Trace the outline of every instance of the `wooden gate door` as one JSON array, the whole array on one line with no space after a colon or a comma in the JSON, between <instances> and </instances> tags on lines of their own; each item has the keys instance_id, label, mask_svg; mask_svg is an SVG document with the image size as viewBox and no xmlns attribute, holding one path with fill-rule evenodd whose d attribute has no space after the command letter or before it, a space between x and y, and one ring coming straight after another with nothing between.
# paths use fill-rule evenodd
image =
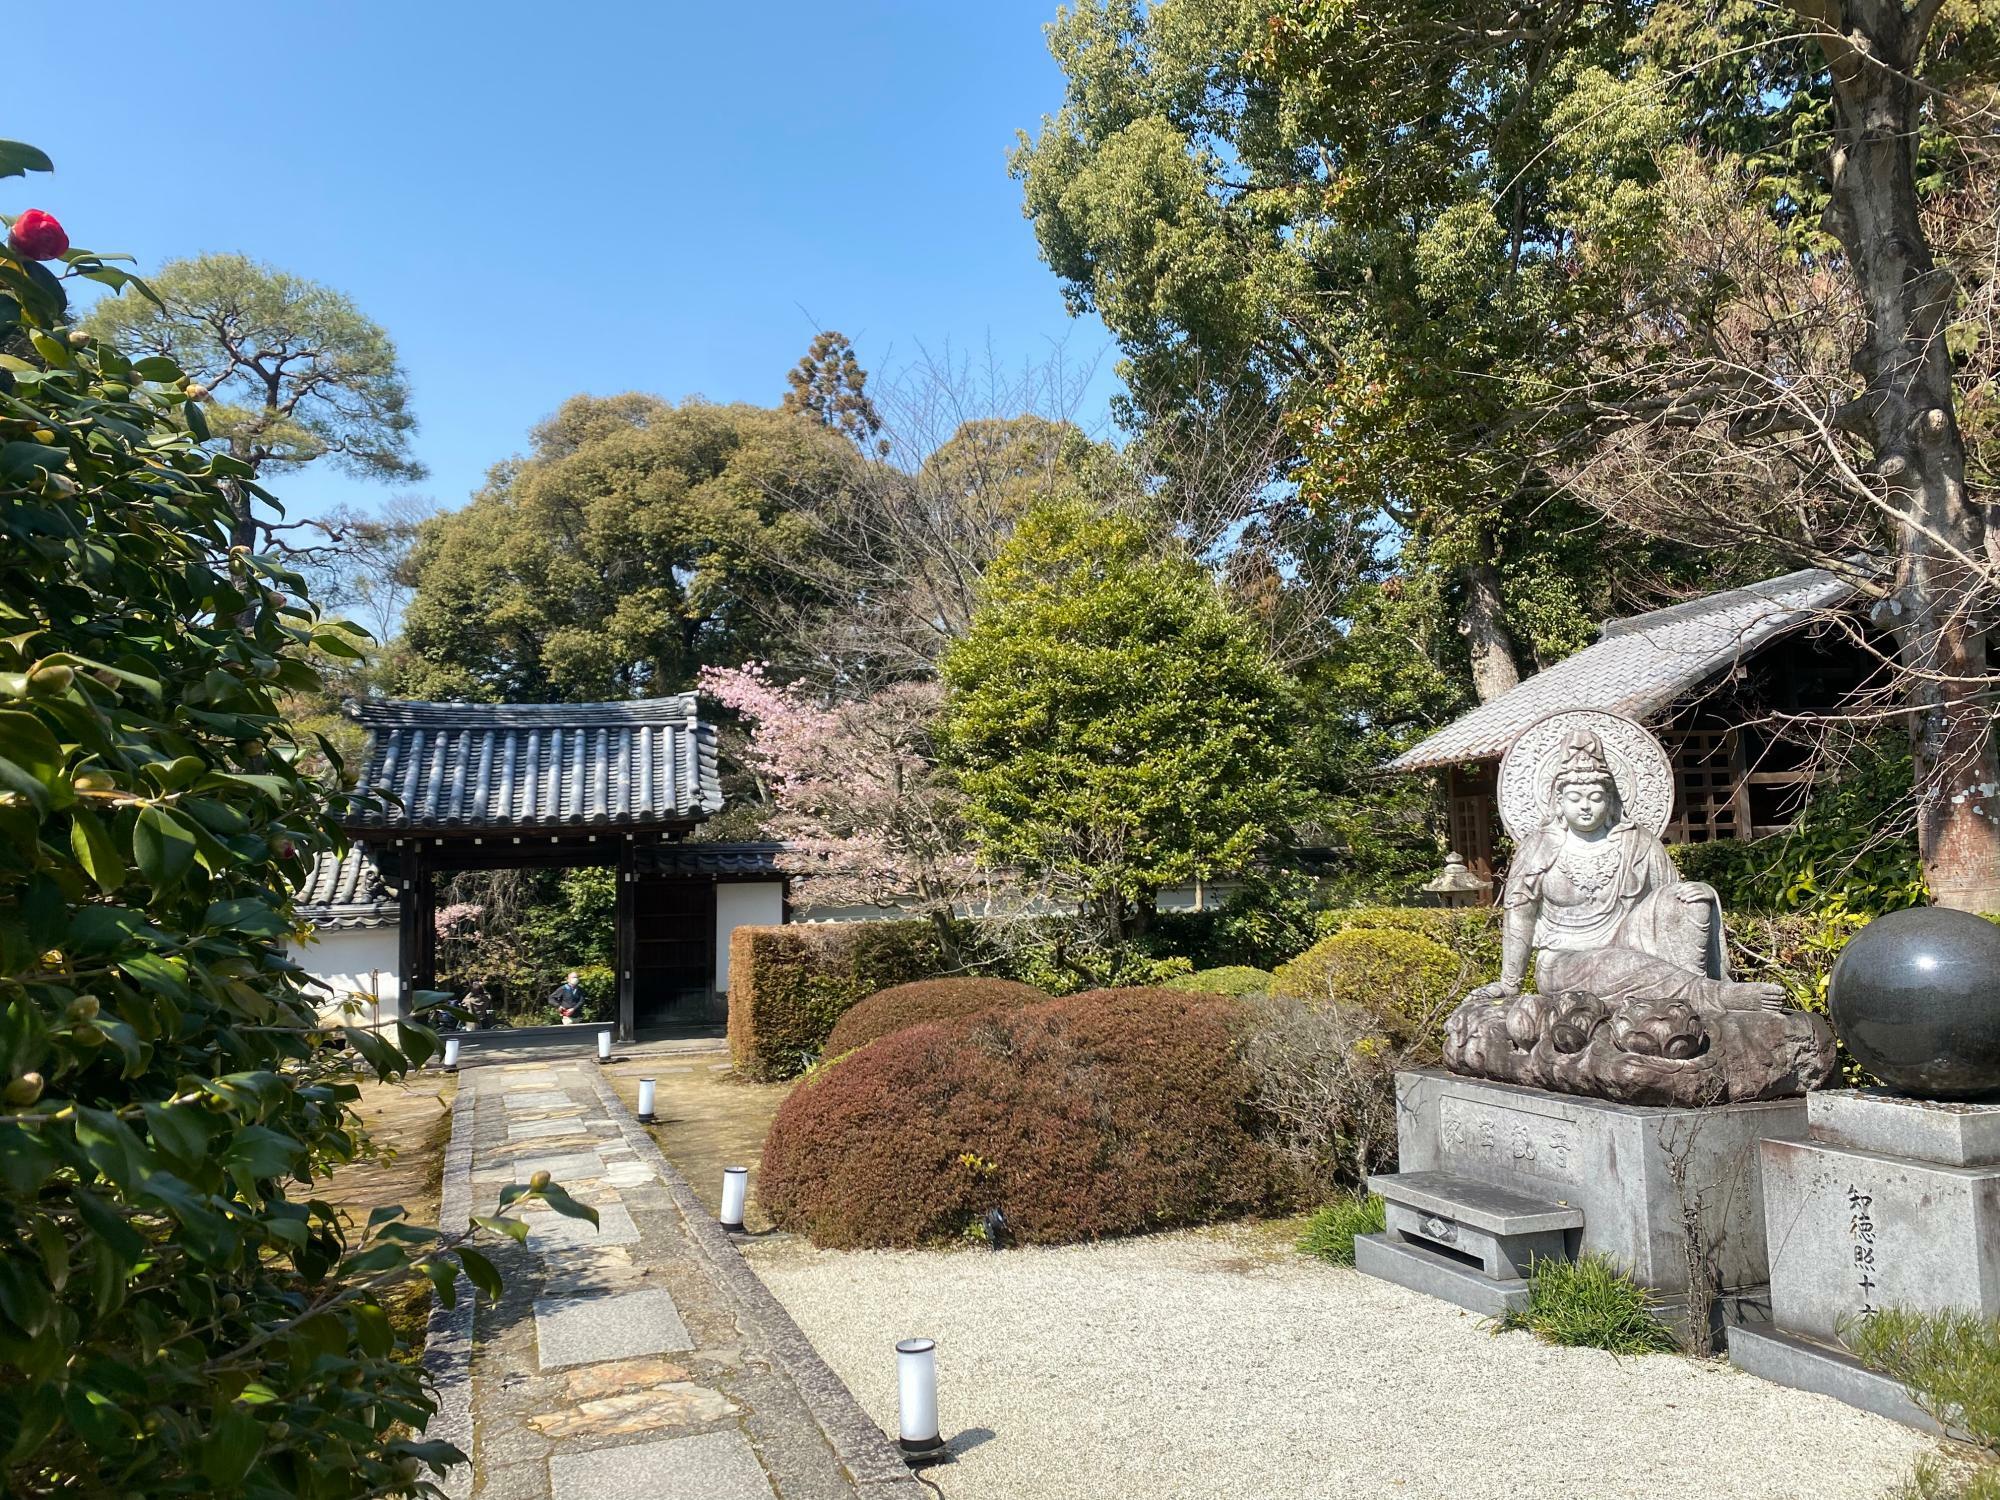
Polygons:
<instances>
[{"instance_id":1,"label":"wooden gate door","mask_svg":"<svg viewBox=\"0 0 2000 1500\"><path fill-rule=\"evenodd\" d=\"M710 878L639 877L634 889L634 1023L636 1027L693 1026L709 1023L713 1006L715 963L715 882Z\"/></svg>"}]
</instances>

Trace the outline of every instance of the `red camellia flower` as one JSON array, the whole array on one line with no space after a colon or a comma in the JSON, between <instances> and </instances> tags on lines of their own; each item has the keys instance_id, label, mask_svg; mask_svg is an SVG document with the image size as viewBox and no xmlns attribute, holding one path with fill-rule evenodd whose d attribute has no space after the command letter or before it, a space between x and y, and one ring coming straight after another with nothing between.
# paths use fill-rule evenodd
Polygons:
<instances>
[{"instance_id":1,"label":"red camellia flower","mask_svg":"<svg viewBox=\"0 0 2000 1500\"><path fill-rule=\"evenodd\" d=\"M45 260L59 258L70 249L70 241L60 222L47 212L37 209L28 209L14 221L8 240L10 248L18 255L30 260Z\"/></svg>"}]
</instances>

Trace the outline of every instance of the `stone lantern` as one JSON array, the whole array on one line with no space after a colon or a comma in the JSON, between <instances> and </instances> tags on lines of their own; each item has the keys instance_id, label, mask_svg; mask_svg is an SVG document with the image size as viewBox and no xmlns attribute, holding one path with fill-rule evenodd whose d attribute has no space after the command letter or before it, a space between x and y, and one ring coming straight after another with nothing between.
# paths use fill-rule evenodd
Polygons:
<instances>
[{"instance_id":1,"label":"stone lantern","mask_svg":"<svg viewBox=\"0 0 2000 1500\"><path fill-rule=\"evenodd\" d=\"M1486 904L1492 888L1492 881L1472 871L1461 854L1452 850L1447 856L1443 872L1420 888L1435 898L1435 904L1447 907L1467 907Z\"/></svg>"}]
</instances>

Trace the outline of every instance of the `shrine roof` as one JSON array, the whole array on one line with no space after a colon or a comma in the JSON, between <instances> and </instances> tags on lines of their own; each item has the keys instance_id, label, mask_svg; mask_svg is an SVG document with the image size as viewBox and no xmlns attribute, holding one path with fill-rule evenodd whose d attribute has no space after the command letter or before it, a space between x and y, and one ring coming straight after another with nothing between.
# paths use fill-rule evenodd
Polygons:
<instances>
[{"instance_id":1,"label":"shrine roof","mask_svg":"<svg viewBox=\"0 0 2000 1500\"><path fill-rule=\"evenodd\" d=\"M384 793L383 805L347 817L347 826L357 831L601 828L640 828L698 821L722 808L713 728L701 722L693 694L620 702L569 704L485 704L362 699L346 709L370 734L363 783Z\"/></svg>"},{"instance_id":2,"label":"shrine roof","mask_svg":"<svg viewBox=\"0 0 2000 1500\"><path fill-rule=\"evenodd\" d=\"M1500 758L1521 730L1550 713L1571 709L1600 709L1649 722L1703 682L1782 637L1851 604L1858 592L1856 584L1823 569L1807 569L1603 624L1598 642L1550 666L1442 728L1384 765L1390 771L1409 772Z\"/></svg>"},{"instance_id":3,"label":"shrine roof","mask_svg":"<svg viewBox=\"0 0 2000 1500\"><path fill-rule=\"evenodd\" d=\"M356 842L342 856L329 851L319 854L295 896L295 910L299 917L321 930L377 928L397 924L400 904L396 893L389 889L365 846Z\"/></svg>"}]
</instances>

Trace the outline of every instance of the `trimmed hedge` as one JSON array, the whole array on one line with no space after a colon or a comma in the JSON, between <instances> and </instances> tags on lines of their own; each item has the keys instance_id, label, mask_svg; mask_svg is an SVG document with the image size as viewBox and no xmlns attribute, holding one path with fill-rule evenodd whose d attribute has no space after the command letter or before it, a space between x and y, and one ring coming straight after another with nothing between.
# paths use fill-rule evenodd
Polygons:
<instances>
[{"instance_id":1,"label":"trimmed hedge","mask_svg":"<svg viewBox=\"0 0 2000 1500\"><path fill-rule=\"evenodd\" d=\"M1011 1009L1048 1000L1049 993L1018 981L998 978L969 976L922 980L889 988L867 997L842 1014L825 1041L823 1052L829 1058L839 1057L881 1037L930 1021L949 1020L1001 1008Z\"/></svg>"},{"instance_id":2,"label":"trimmed hedge","mask_svg":"<svg viewBox=\"0 0 2000 1500\"><path fill-rule=\"evenodd\" d=\"M1013 1237L1023 1242L1064 1243L1240 1216L1281 1202L1287 1176L1254 1131L1253 1080L1241 1058L1249 1017L1233 999L1159 989L1092 991L1025 1007L916 1026L882 1038L796 1088L779 1110L764 1148L759 1198L775 1223L825 1246L845 1248L929 1245L976 1231L988 1209L1000 1208Z\"/></svg>"},{"instance_id":3,"label":"trimmed hedge","mask_svg":"<svg viewBox=\"0 0 2000 1500\"><path fill-rule=\"evenodd\" d=\"M1318 914L1318 929L1321 939L1344 932L1392 930L1416 933L1452 951L1471 966L1470 984L1484 983L1497 978L1502 963L1500 909L1490 906L1459 908L1385 906L1332 909Z\"/></svg>"},{"instance_id":4,"label":"trimmed hedge","mask_svg":"<svg viewBox=\"0 0 2000 1500\"><path fill-rule=\"evenodd\" d=\"M1385 928L1338 931L1277 971L1272 994L1310 1004L1355 1010L1368 1015L1398 1042L1408 1041L1425 1031L1440 1030L1447 1002L1470 987L1473 976L1468 962L1440 944L1414 931Z\"/></svg>"},{"instance_id":5,"label":"trimmed hedge","mask_svg":"<svg viewBox=\"0 0 2000 1500\"><path fill-rule=\"evenodd\" d=\"M839 1017L861 1000L886 988L935 975L944 965L934 928L922 920L737 927L731 938L728 1034L735 1071L759 1081L779 1080L797 1075L819 1054Z\"/></svg>"},{"instance_id":6,"label":"trimmed hedge","mask_svg":"<svg viewBox=\"0 0 2000 1500\"><path fill-rule=\"evenodd\" d=\"M1233 965L1202 970L1166 981L1165 988L1191 992L1244 997L1269 993L1276 977L1270 970L1244 965Z\"/></svg>"}]
</instances>

